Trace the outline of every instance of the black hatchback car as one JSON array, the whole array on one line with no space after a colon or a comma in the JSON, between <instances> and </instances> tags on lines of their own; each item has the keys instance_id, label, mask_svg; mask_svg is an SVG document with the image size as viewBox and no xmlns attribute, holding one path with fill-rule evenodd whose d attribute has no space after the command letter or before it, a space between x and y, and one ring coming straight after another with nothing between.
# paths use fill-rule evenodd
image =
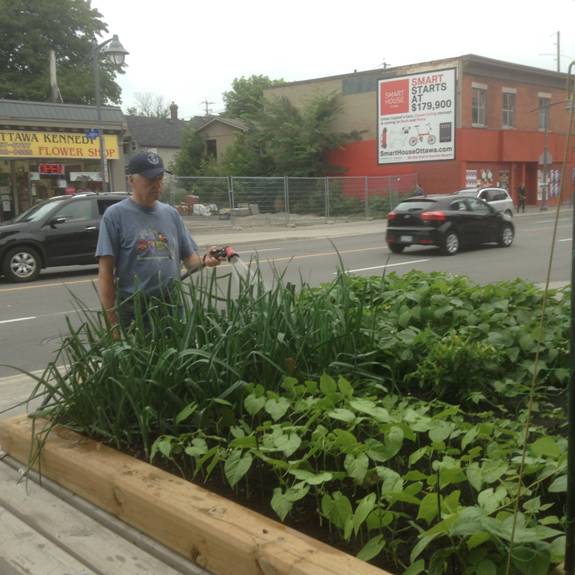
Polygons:
<instances>
[{"instance_id":1,"label":"black hatchback car","mask_svg":"<svg viewBox=\"0 0 575 575\"><path fill-rule=\"evenodd\" d=\"M475 245L487 243L496 243L503 247L511 246L516 232L511 217L496 210L481 199L451 195L441 196L415 197L404 200L389 213L386 240L391 252L400 253L407 247L413 245L425 245L438 246L445 255L455 255L463 245Z\"/></svg>"},{"instance_id":2,"label":"black hatchback car","mask_svg":"<svg viewBox=\"0 0 575 575\"><path fill-rule=\"evenodd\" d=\"M37 204L10 222L0 226L0 269L6 279L13 282L25 282L35 280L42 268L59 266L96 264L95 252L101 216L109 206L127 197L128 193L87 193L70 196L57 196Z\"/></svg>"}]
</instances>

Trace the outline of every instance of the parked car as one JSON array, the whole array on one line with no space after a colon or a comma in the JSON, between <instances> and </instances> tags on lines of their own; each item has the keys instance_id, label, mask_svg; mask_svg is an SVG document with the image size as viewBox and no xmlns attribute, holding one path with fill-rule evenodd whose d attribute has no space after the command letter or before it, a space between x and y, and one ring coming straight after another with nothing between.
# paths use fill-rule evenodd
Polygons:
<instances>
[{"instance_id":1,"label":"parked car","mask_svg":"<svg viewBox=\"0 0 575 575\"><path fill-rule=\"evenodd\" d=\"M127 197L127 193L83 193L70 196L57 196L37 204L10 222L0 225L0 270L6 279L13 282L25 282L34 280L43 268L59 266L96 264L95 252L101 216L109 206Z\"/></svg>"},{"instance_id":2,"label":"parked car","mask_svg":"<svg viewBox=\"0 0 575 575\"><path fill-rule=\"evenodd\" d=\"M445 255L455 255L463 245L475 245L487 243L497 243L502 247L509 247L513 242L515 231L511 216L498 211L482 200L459 195L415 197L404 200L389 213L386 240L390 250L395 253L400 253L407 247L413 245L427 245L438 246Z\"/></svg>"},{"instance_id":3,"label":"parked car","mask_svg":"<svg viewBox=\"0 0 575 575\"><path fill-rule=\"evenodd\" d=\"M504 188L490 187L483 188L468 188L455 192L459 195L470 197L476 197L485 201L497 210L503 212L512 217L513 215L514 206L513 201L508 192Z\"/></svg>"}]
</instances>

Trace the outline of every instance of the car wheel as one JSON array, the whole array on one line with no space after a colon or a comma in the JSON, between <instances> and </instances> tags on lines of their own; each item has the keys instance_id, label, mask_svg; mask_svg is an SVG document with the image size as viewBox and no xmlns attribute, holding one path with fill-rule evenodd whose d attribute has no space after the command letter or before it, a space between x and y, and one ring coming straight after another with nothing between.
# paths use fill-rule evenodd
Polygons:
<instances>
[{"instance_id":1,"label":"car wheel","mask_svg":"<svg viewBox=\"0 0 575 575\"><path fill-rule=\"evenodd\" d=\"M449 231L446 235L443 242L442 250L445 255L454 255L459 252L460 246L460 242L459 237L457 233L453 231Z\"/></svg>"},{"instance_id":2,"label":"car wheel","mask_svg":"<svg viewBox=\"0 0 575 575\"><path fill-rule=\"evenodd\" d=\"M34 280L39 275L41 268L41 262L37 251L32 248L26 247L16 247L9 250L6 254L3 264L3 274L10 282L26 282Z\"/></svg>"},{"instance_id":3,"label":"car wheel","mask_svg":"<svg viewBox=\"0 0 575 575\"><path fill-rule=\"evenodd\" d=\"M398 254L402 253L405 247L404 245L394 244L388 244L390 251L396 254Z\"/></svg>"},{"instance_id":4,"label":"car wheel","mask_svg":"<svg viewBox=\"0 0 575 575\"><path fill-rule=\"evenodd\" d=\"M513 217L513 212L510 210L505 210L505 214L511 217Z\"/></svg>"},{"instance_id":5,"label":"car wheel","mask_svg":"<svg viewBox=\"0 0 575 575\"><path fill-rule=\"evenodd\" d=\"M509 247L513 243L514 237L514 231L511 225L505 225L501 231L500 237L498 242L501 247Z\"/></svg>"}]
</instances>

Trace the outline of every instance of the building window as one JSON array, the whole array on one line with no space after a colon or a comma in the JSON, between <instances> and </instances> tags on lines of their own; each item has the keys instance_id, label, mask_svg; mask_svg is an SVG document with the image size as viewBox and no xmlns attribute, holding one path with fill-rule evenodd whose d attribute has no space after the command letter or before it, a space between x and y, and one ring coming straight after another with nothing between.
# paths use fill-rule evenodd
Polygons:
<instances>
[{"instance_id":1,"label":"building window","mask_svg":"<svg viewBox=\"0 0 575 575\"><path fill-rule=\"evenodd\" d=\"M206 153L208 157L217 160L217 143L216 139L208 139L210 140L206 140Z\"/></svg>"},{"instance_id":2,"label":"building window","mask_svg":"<svg viewBox=\"0 0 575 575\"><path fill-rule=\"evenodd\" d=\"M472 108L472 125L485 126L486 112L486 90L482 88L477 88L473 87Z\"/></svg>"},{"instance_id":3,"label":"building window","mask_svg":"<svg viewBox=\"0 0 575 575\"><path fill-rule=\"evenodd\" d=\"M506 128L510 128L514 126L515 99L515 93L503 93L502 112L502 125Z\"/></svg>"},{"instance_id":4,"label":"building window","mask_svg":"<svg viewBox=\"0 0 575 575\"><path fill-rule=\"evenodd\" d=\"M539 97L539 130L549 130L549 98L543 97Z\"/></svg>"}]
</instances>

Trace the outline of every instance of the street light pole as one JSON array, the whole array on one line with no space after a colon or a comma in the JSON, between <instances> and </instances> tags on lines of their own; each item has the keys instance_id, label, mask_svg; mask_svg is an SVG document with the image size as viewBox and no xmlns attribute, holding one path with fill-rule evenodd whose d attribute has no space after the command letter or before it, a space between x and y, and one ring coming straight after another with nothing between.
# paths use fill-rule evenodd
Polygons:
<instances>
[{"instance_id":1,"label":"street light pole","mask_svg":"<svg viewBox=\"0 0 575 575\"><path fill-rule=\"evenodd\" d=\"M100 170L102 181L102 192L108 192L108 183L107 164L104 133L102 122L101 95L99 61L98 57L100 53L104 53L117 66L121 66L124 62L125 57L128 53L120 43L117 35L113 35L113 37L99 44L93 43L92 50L92 59L95 89L95 95L99 144L100 166Z\"/></svg>"}]
</instances>

